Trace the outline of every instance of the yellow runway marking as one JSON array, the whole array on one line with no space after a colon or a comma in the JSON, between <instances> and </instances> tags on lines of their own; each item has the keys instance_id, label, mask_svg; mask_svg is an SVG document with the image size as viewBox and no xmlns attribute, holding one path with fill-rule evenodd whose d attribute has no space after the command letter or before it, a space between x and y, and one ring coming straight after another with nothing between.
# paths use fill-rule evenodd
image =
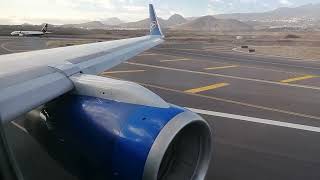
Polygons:
<instances>
[{"instance_id":1,"label":"yellow runway marking","mask_svg":"<svg viewBox=\"0 0 320 180\"><path fill-rule=\"evenodd\" d=\"M289 83L298 81L314 78L318 76L309 75L305 75L307 76L298 77L284 80L280 81L282 83Z\"/></svg>"},{"instance_id":2,"label":"yellow runway marking","mask_svg":"<svg viewBox=\"0 0 320 180\"><path fill-rule=\"evenodd\" d=\"M159 62L170 62L183 61L189 61L192 59L182 58L184 59L178 59L166 60L162 60Z\"/></svg>"},{"instance_id":3,"label":"yellow runway marking","mask_svg":"<svg viewBox=\"0 0 320 180\"><path fill-rule=\"evenodd\" d=\"M254 108L268 111L286 114L300 117L305 118L320 120L320 117L306 114L300 113L284 110L268 107L263 106L259 105L252 104L238 101L216 97L199 94L193 94L187 93L183 91L169 88L153 85L143 83L135 82L141 85L159 89L177 93L185 94L194 96L208 99L213 100L229 103Z\"/></svg>"},{"instance_id":4,"label":"yellow runway marking","mask_svg":"<svg viewBox=\"0 0 320 180\"><path fill-rule=\"evenodd\" d=\"M299 75L303 75L305 74L295 72L280 70L278 70L266 68L262 68L251 66L240 66L246 68L261 70L270 71L276 72L290 74Z\"/></svg>"},{"instance_id":5,"label":"yellow runway marking","mask_svg":"<svg viewBox=\"0 0 320 180\"><path fill-rule=\"evenodd\" d=\"M229 68L240 67L237 65L229 65L231 66L226 66L216 67L204 68L207 70L214 70L225 69Z\"/></svg>"},{"instance_id":6,"label":"yellow runway marking","mask_svg":"<svg viewBox=\"0 0 320 180\"><path fill-rule=\"evenodd\" d=\"M215 84L203 87L192 89L184 91L187 93L193 93L193 94L205 91L212 90L227 86L230 84L227 83L217 83L219 84Z\"/></svg>"},{"instance_id":7,"label":"yellow runway marking","mask_svg":"<svg viewBox=\"0 0 320 180\"><path fill-rule=\"evenodd\" d=\"M111 74L126 73L135 73L140 72L144 72L147 70L126 70L122 71L111 71L102 73L102 75Z\"/></svg>"},{"instance_id":8,"label":"yellow runway marking","mask_svg":"<svg viewBox=\"0 0 320 180\"><path fill-rule=\"evenodd\" d=\"M195 71L183 69L173 68L162 66L158 66L145 64L139 63L126 62L126 64L130 64L131 65L147 67L159 69L174 71L190 73L204 75L210 76L227 78L232 79L248 81L262 83L268 84L279 85L283 86L300 88L316 90L320 91L320 87L303 85L295 84L284 83L280 82L265 80L251 78L247 78L243 77L233 76L221 74L204 72L200 71Z\"/></svg>"},{"instance_id":9,"label":"yellow runway marking","mask_svg":"<svg viewBox=\"0 0 320 180\"><path fill-rule=\"evenodd\" d=\"M258 69L269 71L271 71L283 73L293 74L300 75L306 75L304 74L295 72L280 70L265 68L261 68L253 66L244 66L242 65L237 67L249 68L254 69L256 69L260 70ZM227 66L232 66L232 64L228 63L219 62L215 62L215 63ZM181 59L181 56L174 56L176 57L180 57ZM163 55L165 54L160 54ZM320 60L319 61L320 63Z\"/></svg>"}]
</instances>

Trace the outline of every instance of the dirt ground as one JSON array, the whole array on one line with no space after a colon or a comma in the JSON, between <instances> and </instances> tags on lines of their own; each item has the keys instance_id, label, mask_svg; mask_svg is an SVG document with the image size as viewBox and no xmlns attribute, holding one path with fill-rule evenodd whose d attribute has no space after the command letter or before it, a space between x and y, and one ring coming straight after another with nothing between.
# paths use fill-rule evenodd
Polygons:
<instances>
[{"instance_id":1,"label":"dirt ground","mask_svg":"<svg viewBox=\"0 0 320 180\"><path fill-rule=\"evenodd\" d=\"M297 58L302 59L320 59L320 32L210 32L212 33L197 32L165 31L167 43L192 43L194 42L207 44L238 47L243 45L247 45L250 47L255 48L257 54ZM55 47L68 46L96 42L100 40L104 41L107 40L113 40L141 36L148 33L142 30L140 34L137 30L132 31L126 30L123 31L119 30L112 30L107 33L95 35L94 34L86 35L76 35L71 37L87 39L89 40L53 41L49 41L47 45L50 47ZM69 35L62 37L69 37Z\"/></svg>"},{"instance_id":2,"label":"dirt ground","mask_svg":"<svg viewBox=\"0 0 320 180\"><path fill-rule=\"evenodd\" d=\"M315 60L319 59L320 62L320 47L316 47L296 46L253 46L258 54L271 55L284 57L288 57L302 59Z\"/></svg>"}]
</instances>

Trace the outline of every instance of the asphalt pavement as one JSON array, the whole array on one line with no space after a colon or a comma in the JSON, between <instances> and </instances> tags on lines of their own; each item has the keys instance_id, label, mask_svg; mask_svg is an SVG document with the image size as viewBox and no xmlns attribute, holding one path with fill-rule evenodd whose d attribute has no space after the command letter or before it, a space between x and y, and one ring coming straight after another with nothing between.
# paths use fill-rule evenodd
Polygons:
<instances>
[{"instance_id":1,"label":"asphalt pavement","mask_svg":"<svg viewBox=\"0 0 320 180\"><path fill-rule=\"evenodd\" d=\"M137 82L158 94L168 102L193 109L204 117L212 127L214 134L214 153L208 174L207 179L230 180L266 179L281 180L299 180L303 179L314 180L320 179L320 145L318 141L320 137L320 60L303 60L241 53L232 51L235 46L228 44L213 44L169 42L134 58L127 62L106 72L102 75ZM28 179L37 179L48 176L54 179L72 179L73 177L63 171L59 165L48 157L35 140L25 133L19 124L10 124L8 128L9 141L18 157L18 162L22 162L22 170ZM0 41L0 53L9 53L46 48L45 44L47 39L31 39L8 38L2 37ZM42 170L35 177L29 172L33 169L25 162L36 161L33 168Z\"/></svg>"}]
</instances>

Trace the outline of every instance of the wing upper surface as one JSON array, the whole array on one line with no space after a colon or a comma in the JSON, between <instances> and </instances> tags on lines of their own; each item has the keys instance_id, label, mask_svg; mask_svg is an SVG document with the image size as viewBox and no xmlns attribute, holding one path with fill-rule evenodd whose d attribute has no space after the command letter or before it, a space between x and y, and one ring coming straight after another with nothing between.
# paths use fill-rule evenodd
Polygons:
<instances>
[{"instance_id":1,"label":"wing upper surface","mask_svg":"<svg viewBox=\"0 0 320 180\"><path fill-rule=\"evenodd\" d=\"M134 56L163 42L163 40L157 36L145 36L143 37L112 41L95 43L82 45L65 47L43 50L11 54L3 55L0 56L0 76L5 76L5 75L23 71L32 68L44 66L52 66L64 64L68 64L72 63L80 68L88 69L92 68L97 61L102 62L114 62L114 65L116 65ZM92 74L97 74L103 71L103 70L99 72L97 71L87 71L87 73ZM119 54L126 54L122 61L118 61L119 57L123 57ZM107 65L105 69L110 68Z\"/></svg>"},{"instance_id":2,"label":"wing upper surface","mask_svg":"<svg viewBox=\"0 0 320 180\"><path fill-rule=\"evenodd\" d=\"M121 40L66 47L35 51L4 55L0 56L0 120L9 120L24 112L31 110L42 104L51 100L73 89L73 85L68 77L78 73L93 74L98 74L119 64L159 44L164 40L157 36L147 36L143 37Z\"/></svg>"},{"instance_id":3,"label":"wing upper surface","mask_svg":"<svg viewBox=\"0 0 320 180\"><path fill-rule=\"evenodd\" d=\"M9 121L16 117L68 92L74 88L73 84L69 77L75 74L82 73L95 75L103 72L163 42L163 34L157 35L150 33L150 35L141 37L104 42L50 49L4 55L0 55L0 121ZM152 28L160 28L156 21L157 26ZM154 12L151 16L155 16Z\"/></svg>"}]
</instances>

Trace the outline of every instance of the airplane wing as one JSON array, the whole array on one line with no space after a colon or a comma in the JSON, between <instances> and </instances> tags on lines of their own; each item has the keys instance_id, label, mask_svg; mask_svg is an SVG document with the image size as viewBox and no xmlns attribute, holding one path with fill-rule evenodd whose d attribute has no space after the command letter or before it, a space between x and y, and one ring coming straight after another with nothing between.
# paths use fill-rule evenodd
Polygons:
<instances>
[{"instance_id":1,"label":"airplane wing","mask_svg":"<svg viewBox=\"0 0 320 180\"><path fill-rule=\"evenodd\" d=\"M5 55L0 55L0 119L3 123L9 121L27 112L68 92L74 88L72 81L68 78L78 73L91 74L98 74L115 66L163 42L163 37L153 6L150 4L150 35L135 38L82 45L27 52Z\"/></svg>"}]
</instances>

